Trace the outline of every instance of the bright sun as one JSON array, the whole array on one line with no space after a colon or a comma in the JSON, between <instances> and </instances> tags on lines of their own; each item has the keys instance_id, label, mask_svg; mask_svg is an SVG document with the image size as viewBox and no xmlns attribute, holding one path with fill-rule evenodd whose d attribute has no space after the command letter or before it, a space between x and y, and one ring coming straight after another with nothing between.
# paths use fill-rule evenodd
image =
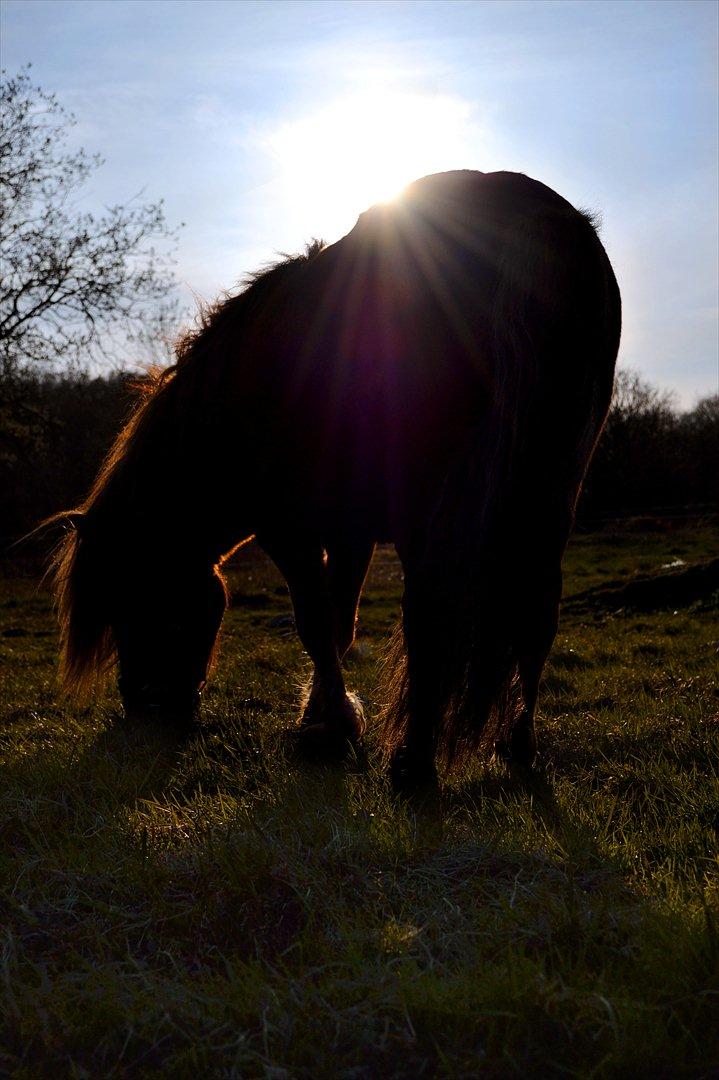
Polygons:
<instances>
[{"instance_id":1,"label":"bright sun","mask_svg":"<svg viewBox=\"0 0 719 1080\"><path fill-rule=\"evenodd\" d=\"M283 125L270 138L270 148L280 166L284 199L294 220L302 219L303 227L331 242L351 228L359 213L374 203L391 199L409 182L429 173L467 166L467 127L470 109L464 101L448 96L381 90L373 90L342 98L315 114Z\"/></svg>"}]
</instances>

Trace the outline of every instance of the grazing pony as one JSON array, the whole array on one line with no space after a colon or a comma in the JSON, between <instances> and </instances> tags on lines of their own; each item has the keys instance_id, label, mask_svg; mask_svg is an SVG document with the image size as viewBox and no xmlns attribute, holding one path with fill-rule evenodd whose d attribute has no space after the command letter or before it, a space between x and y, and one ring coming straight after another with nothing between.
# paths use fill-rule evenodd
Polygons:
<instances>
[{"instance_id":1,"label":"grazing pony","mask_svg":"<svg viewBox=\"0 0 719 1080\"><path fill-rule=\"evenodd\" d=\"M359 596L376 542L394 543L404 570L401 642L379 728L397 788L433 781L436 759L450 765L479 748L494 748L511 760L531 764L535 755L534 714L540 676L556 632L561 588L561 562L582 481L609 406L620 331L620 296L612 269L590 219L546 186L521 174L454 171L425 177L409 186L399 201L369 208L346 237L327 247L318 242L250 278L242 292L221 299L178 344L175 365L157 376L111 450L85 502L62 517L71 525L55 556L54 573L62 632L62 675L67 690L85 691L96 673L118 660L120 693L128 716L156 715L173 727L193 722L227 599L219 567L225 555L252 535L278 566L289 586L300 637L315 667L298 732L306 746L333 756L361 743L366 724L358 700L345 688L342 661L353 640Z\"/></svg>"}]
</instances>

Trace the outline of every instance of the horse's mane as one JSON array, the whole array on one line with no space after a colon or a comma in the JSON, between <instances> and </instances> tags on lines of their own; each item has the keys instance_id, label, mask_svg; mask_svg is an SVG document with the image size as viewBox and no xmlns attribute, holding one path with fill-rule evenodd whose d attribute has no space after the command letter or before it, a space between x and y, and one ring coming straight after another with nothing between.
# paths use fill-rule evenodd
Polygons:
<instances>
[{"instance_id":1,"label":"horse's mane","mask_svg":"<svg viewBox=\"0 0 719 1080\"><path fill-rule=\"evenodd\" d=\"M107 672L115 660L116 651L101 583L108 578L108 545L119 520L131 511L133 499L137 498L135 480L151 445L158 445L171 429L175 437L183 428L186 413L191 410L201 384L229 360L228 350L222 347L230 333L234 335L259 312L276 288L323 250L324 244L315 238L299 255L282 254L277 260L244 277L239 293L225 293L214 303L200 306L194 327L180 336L175 343L175 363L166 369L152 369L134 382L136 398L129 416L110 449L87 496L76 508L58 513L42 523L42 527L54 525L64 527L64 534L52 554L49 569L60 623L61 641L60 677L64 690L81 695L87 694L96 676Z\"/></svg>"},{"instance_id":2,"label":"horse's mane","mask_svg":"<svg viewBox=\"0 0 719 1080\"><path fill-rule=\"evenodd\" d=\"M198 363L216 341L227 330L252 317L266 301L269 295L298 269L314 259L325 247L323 240L314 239L305 246L304 252L293 254L281 253L277 259L248 274L242 279L240 291L235 293L225 292L212 304L200 303L195 326L179 337L175 344L176 369L184 369L188 364Z\"/></svg>"}]
</instances>

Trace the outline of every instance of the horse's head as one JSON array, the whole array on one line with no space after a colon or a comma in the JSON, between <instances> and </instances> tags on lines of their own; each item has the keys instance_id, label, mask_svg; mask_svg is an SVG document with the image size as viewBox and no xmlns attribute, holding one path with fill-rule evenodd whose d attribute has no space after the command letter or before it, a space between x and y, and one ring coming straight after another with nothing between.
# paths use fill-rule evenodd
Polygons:
<instances>
[{"instance_id":1,"label":"horse's head","mask_svg":"<svg viewBox=\"0 0 719 1080\"><path fill-rule=\"evenodd\" d=\"M119 687L127 717L138 719L155 717L178 728L191 723L211 662L217 632L227 603L223 580L210 559L147 544L147 538L133 542L113 530L101 529L91 516L75 515L54 563L62 632L62 678L67 690L86 694L96 676L105 673L116 660L119 667Z\"/></svg>"},{"instance_id":2,"label":"horse's head","mask_svg":"<svg viewBox=\"0 0 719 1080\"><path fill-rule=\"evenodd\" d=\"M111 629L119 665L119 687L126 715L133 718L158 718L179 727L189 724L194 717L211 663L217 634L226 606L226 595L222 577L209 563L183 565L173 559L154 572L142 571L130 580L125 578L123 588L115 590L112 604Z\"/></svg>"}]
</instances>

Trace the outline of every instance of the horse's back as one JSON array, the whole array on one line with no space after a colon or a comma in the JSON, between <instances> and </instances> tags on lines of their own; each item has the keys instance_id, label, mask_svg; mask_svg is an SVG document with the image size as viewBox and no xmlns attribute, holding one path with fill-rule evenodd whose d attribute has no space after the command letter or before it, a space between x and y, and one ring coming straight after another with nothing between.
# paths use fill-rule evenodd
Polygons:
<instances>
[{"instance_id":1,"label":"horse's back","mask_svg":"<svg viewBox=\"0 0 719 1080\"><path fill-rule=\"evenodd\" d=\"M366 210L350 233L289 275L266 304L251 335L242 391L253 378L263 433L254 439L279 498L312 504L327 519L363 514L373 530L393 538L396 522L426 511L458 446L481 425L502 387L501 358L511 334L532 335L554 385L567 378L566 366L585 364L577 336L580 315L588 330L612 321L612 272L590 221L550 188L521 174L464 170L430 175L409 185L399 200Z\"/></svg>"},{"instance_id":2,"label":"horse's back","mask_svg":"<svg viewBox=\"0 0 719 1080\"><path fill-rule=\"evenodd\" d=\"M618 316L610 313L613 275L590 221L550 188L521 174L463 171L428 176L411 184L397 203L380 205L363 214L350 234L318 259L317 273L326 254L331 285L342 282L340 302L332 304L334 323L322 369L329 413L341 402L346 453L338 457L340 486L351 476L354 488L375 488L378 477L390 515L404 522L414 503L422 514L435 495L452 455L484 420L502 386L504 357L511 335L533 335L547 397L564 410L562 387L583 380L593 345L581 337L618 336ZM604 383L610 384L613 356Z\"/></svg>"}]
</instances>

